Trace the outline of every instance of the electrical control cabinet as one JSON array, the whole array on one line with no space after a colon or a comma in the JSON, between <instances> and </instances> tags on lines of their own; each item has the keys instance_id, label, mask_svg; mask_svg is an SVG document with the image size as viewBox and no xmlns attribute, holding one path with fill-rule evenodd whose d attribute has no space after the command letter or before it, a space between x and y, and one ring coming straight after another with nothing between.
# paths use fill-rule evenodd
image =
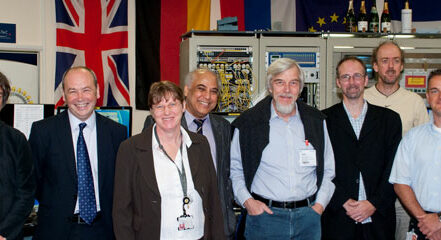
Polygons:
<instances>
[{"instance_id":1,"label":"electrical control cabinet","mask_svg":"<svg viewBox=\"0 0 441 240\"><path fill-rule=\"evenodd\" d=\"M212 32L199 32L192 31L186 35L181 43L180 54L180 86L184 87L184 79L187 73L197 68L208 68L216 73L221 83L220 94L218 100L218 105L214 112L227 113L237 113L245 111L252 106L252 100L257 96L259 87L258 68L259 44L254 32L244 32L232 35L226 33Z\"/></svg>"},{"instance_id":2,"label":"electrical control cabinet","mask_svg":"<svg viewBox=\"0 0 441 240\"><path fill-rule=\"evenodd\" d=\"M183 35L180 52L180 83L183 88L185 75L198 67L208 68L217 73L221 83L220 95L216 112L225 113L240 113L253 106L268 94L266 74L268 66L278 58L290 58L296 60L304 73L305 86L299 98L311 106L321 109L329 107L341 101L341 93L336 84L336 67L339 61L346 56L355 56L359 58L366 64L369 79L368 88L376 83L376 78L371 59L373 49L385 40L394 40L401 46L404 51L405 62L400 81L400 86L420 94L424 99L427 85L427 77L432 70L441 68L441 61L440 34L399 34L345 33L311 33L254 31L256 32L238 32L192 31Z\"/></svg>"},{"instance_id":3,"label":"electrical control cabinet","mask_svg":"<svg viewBox=\"0 0 441 240\"><path fill-rule=\"evenodd\" d=\"M325 107L325 94L320 94L326 92L326 40L322 38L320 34L314 34L302 35L293 33L281 35L275 31L270 33L262 33L260 37L260 59L259 70L261 86L260 93L265 95L267 69L271 63L280 58L290 58L296 61L301 68L304 74L304 87L302 92L299 97L308 104L319 109Z\"/></svg>"}]
</instances>

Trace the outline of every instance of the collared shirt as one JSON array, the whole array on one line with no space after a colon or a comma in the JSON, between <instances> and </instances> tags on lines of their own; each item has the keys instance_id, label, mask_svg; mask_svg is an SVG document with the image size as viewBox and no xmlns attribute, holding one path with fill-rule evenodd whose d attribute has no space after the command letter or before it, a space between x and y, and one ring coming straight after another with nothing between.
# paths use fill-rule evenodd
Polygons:
<instances>
[{"instance_id":1,"label":"collared shirt","mask_svg":"<svg viewBox=\"0 0 441 240\"><path fill-rule=\"evenodd\" d=\"M93 178L95 195L96 201L97 211L100 211L100 202L98 176L98 164L97 143L96 120L95 112L93 112L91 116L83 123L87 124L83 130L83 136L86 144L90 162L92 173ZM79 124L83 122L76 117L68 110L68 113L71 130L75 157L75 164L77 161L77 143L80 129ZM77 199L74 213L76 214L79 213L79 208L78 197Z\"/></svg>"},{"instance_id":2,"label":"collared shirt","mask_svg":"<svg viewBox=\"0 0 441 240\"><path fill-rule=\"evenodd\" d=\"M330 200L335 189L335 185L331 181L335 175L334 156L327 130L325 120L323 123L325 139L324 152L324 172L322 184L318 193L316 183L317 179L316 174L316 167L300 166L300 150L313 149L312 143L306 144L303 124L302 124L299 111L286 122L278 116L272 104L271 105L271 117L269 123L270 127L269 142L263 151L261 161L251 186L251 191L265 198L277 201L297 201L305 199L317 192L316 201L324 207L326 207ZM247 190L245 182L242 165L241 152L239 140L239 130L235 129L231 147L231 176L233 187L233 191L237 201L242 205L247 199L251 198L251 193Z\"/></svg>"},{"instance_id":3,"label":"collared shirt","mask_svg":"<svg viewBox=\"0 0 441 240\"><path fill-rule=\"evenodd\" d=\"M379 92L375 85L365 90L364 94L364 98L370 103L379 106L391 109L399 114L401 119L402 125L402 137L407 133L407 131L416 126L429 122L429 118L426 105L421 97L417 94L400 87L398 90L389 96L386 96Z\"/></svg>"},{"instance_id":4,"label":"collared shirt","mask_svg":"<svg viewBox=\"0 0 441 240\"><path fill-rule=\"evenodd\" d=\"M203 237L204 233L204 220L205 218L203 210L202 200L199 194L195 189L187 154L187 149L191 146L192 142L186 131L181 126L182 142L183 140L182 153L179 149L173 162L170 160L160 148L154 133L152 136L152 144L154 168L157 182L161 198L161 239L199 239ZM182 172L182 164L184 165L187 182L187 194L191 201L188 210L186 207L186 213L192 216L192 221L194 225L193 229L178 231L178 223L177 218L183 215L183 199L184 195L179 174L176 168L177 166ZM153 129L157 128L155 123Z\"/></svg>"},{"instance_id":5,"label":"collared shirt","mask_svg":"<svg viewBox=\"0 0 441 240\"><path fill-rule=\"evenodd\" d=\"M201 119L204 119L204 122L202 126L202 130L203 134L207 139L209 143L214 166L216 171L217 171L216 150L216 146L213 132L209 115L208 115ZM185 119L189 130L193 132L197 132L197 124L192 120L196 119L192 114L187 111L185 111Z\"/></svg>"},{"instance_id":6,"label":"collared shirt","mask_svg":"<svg viewBox=\"0 0 441 240\"><path fill-rule=\"evenodd\" d=\"M436 212L441 212L441 153L441 134L439 129L431 122L414 128L410 130L400 143L393 164L389 182L393 184L404 184L410 186L415 194L417 201L425 211Z\"/></svg>"},{"instance_id":7,"label":"collared shirt","mask_svg":"<svg viewBox=\"0 0 441 240\"><path fill-rule=\"evenodd\" d=\"M344 108L346 113L347 114L352 127L357 138L358 140L360 135L360 134L363 123L365 119L368 107L366 100L364 100L363 105L363 107L361 113L357 118L353 118L351 114L347 108L344 102L343 103ZM363 178L361 173L360 171L359 182L359 193L358 200L365 200L367 199ZM369 217L363 221L362 224L368 223L372 222L372 221L371 217Z\"/></svg>"}]
</instances>

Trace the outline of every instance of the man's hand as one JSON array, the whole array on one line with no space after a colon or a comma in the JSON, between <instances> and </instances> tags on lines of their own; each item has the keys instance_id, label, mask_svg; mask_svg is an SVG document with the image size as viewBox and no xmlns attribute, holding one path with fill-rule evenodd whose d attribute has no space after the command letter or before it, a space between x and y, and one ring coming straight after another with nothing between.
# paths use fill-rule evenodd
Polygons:
<instances>
[{"instance_id":1,"label":"man's hand","mask_svg":"<svg viewBox=\"0 0 441 240\"><path fill-rule=\"evenodd\" d=\"M426 239L435 240L441 240L441 229L437 231L430 235L425 236L428 238Z\"/></svg>"},{"instance_id":2,"label":"man's hand","mask_svg":"<svg viewBox=\"0 0 441 240\"><path fill-rule=\"evenodd\" d=\"M315 203L311 208L317 213L320 215L322 215L324 211L324 209L322 205L318 203Z\"/></svg>"},{"instance_id":3,"label":"man's hand","mask_svg":"<svg viewBox=\"0 0 441 240\"><path fill-rule=\"evenodd\" d=\"M429 214L425 214L420 216L416 216L416 217L418 221L418 226L420 230L424 235L429 236L433 235L436 232L441 229L441 223L436 213L431 213Z\"/></svg>"},{"instance_id":4,"label":"man's hand","mask_svg":"<svg viewBox=\"0 0 441 240\"><path fill-rule=\"evenodd\" d=\"M263 202L256 200L252 198L248 198L244 203L244 206L247 210L248 214L253 216L263 214L261 213L266 212L269 214L273 214L273 213L269 207L265 204Z\"/></svg>"},{"instance_id":5,"label":"man's hand","mask_svg":"<svg viewBox=\"0 0 441 240\"><path fill-rule=\"evenodd\" d=\"M353 207L357 201L356 201L352 199L348 199L343 205L343 207L346 211L347 212L348 212L355 209L355 207Z\"/></svg>"},{"instance_id":6,"label":"man's hand","mask_svg":"<svg viewBox=\"0 0 441 240\"><path fill-rule=\"evenodd\" d=\"M6 238L1 235L0 236L0 240L6 240Z\"/></svg>"},{"instance_id":7,"label":"man's hand","mask_svg":"<svg viewBox=\"0 0 441 240\"><path fill-rule=\"evenodd\" d=\"M342 206L345 206L347 202L349 211L346 212L347 215L354 220L358 222L362 222L369 217L373 215L376 210L376 209L370 202L366 200L358 201L352 201L348 202L349 200Z\"/></svg>"}]
</instances>

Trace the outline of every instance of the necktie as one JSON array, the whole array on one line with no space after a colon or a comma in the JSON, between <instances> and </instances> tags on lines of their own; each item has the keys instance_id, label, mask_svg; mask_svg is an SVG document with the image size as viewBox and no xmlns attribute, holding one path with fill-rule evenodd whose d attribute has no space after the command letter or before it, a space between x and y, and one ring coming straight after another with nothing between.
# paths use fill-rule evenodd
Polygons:
<instances>
[{"instance_id":1,"label":"necktie","mask_svg":"<svg viewBox=\"0 0 441 240\"><path fill-rule=\"evenodd\" d=\"M197 126L197 128L196 133L201 134L203 134L202 126L205 120L206 119L195 119L193 120Z\"/></svg>"},{"instance_id":2,"label":"necktie","mask_svg":"<svg viewBox=\"0 0 441 240\"><path fill-rule=\"evenodd\" d=\"M93 179L87 147L85 142L83 134L83 130L86 126L86 123L79 123L80 130L77 143L77 162L78 184L79 211L80 216L87 224L91 224L95 217L97 212L95 195L94 188Z\"/></svg>"}]
</instances>

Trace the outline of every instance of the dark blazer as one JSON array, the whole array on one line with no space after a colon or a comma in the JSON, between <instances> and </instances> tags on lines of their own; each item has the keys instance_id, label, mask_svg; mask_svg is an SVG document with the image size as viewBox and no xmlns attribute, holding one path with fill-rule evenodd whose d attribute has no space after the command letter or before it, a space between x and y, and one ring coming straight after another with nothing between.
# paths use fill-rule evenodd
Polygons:
<instances>
[{"instance_id":1,"label":"dark blazer","mask_svg":"<svg viewBox=\"0 0 441 240\"><path fill-rule=\"evenodd\" d=\"M35 180L33 176L33 164L30 147L25 137L22 133L0 121L0 235L10 240L21 238L21 232L23 225L31 210L34 203L35 184Z\"/></svg>"},{"instance_id":2,"label":"dark blazer","mask_svg":"<svg viewBox=\"0 0 441 240\"><path fill-rule=\"evenodd\" d=\"M230 123L221 116L213 114L209 114L212 129L216 146L216 155L217 177L218 192L219 194L223 216L225 229L225 233L228 238L233 238L236 226L236 217L233 210L233 204L234 200L230 175L230 156L231 134L231 128ZM154 119L149 115L146 119L144 125L144 129L147 129L154 124ZM181 120L181 126L188 130L187 122L184 114Z\"/></svg>"},{"instance_id":3,"label":"dark blazer","mask_svg":"<svg viewBox=\"0 0 441 240\"><path fill-rule=\"evenodd\" d=\"M334 194L322 217L323 239L355 239L356 223L346 213L343 204L350 198L358 201L359 189L359 174L362 174L368 201L377 209L372 216L372 223L362 227L369 228L368 232L372 234L369 239L383 239L387 240L394 239L395 227L395 210L394 205L396 197L392 185L388 181L395 153L401 138L401 121L399 115L391 110L369 104L358 141L353 128L341 102L323 111L327 116L326 122L335 157L335 166L336 176L333 180L336 187Z\"/></svg>"},{"instance_id":4,"label":"dark blazer","mask_svg":"<svg viewBox=\"0 0 441 240\"><path fill-rule=\"evenodd\" d=\"M116 238L121 240L148 239L160 239L161 211L161 198L156 179L153 162L152 139L152 126L140 133L123 142L118 152L115 177L115 188L113 212L114 226ZM188 132L193 143L187 152L193 180L196 191L201 195L205 217L204 232L204 239L225 239L222 217L215 176L215 172L211 155L206 138L192 132Z\"/></svg>"},{"instance_id":5,"label":"dark blazer","mask_svg":"<svg viewBox=\"0 0 441 240\"><path fill-rule=\"evenodd\" d=\"M68 220L73 216L77 197L77 178L75 157L70 124L67 110L55 116L33 123L29 140L33 153L33 157L36 171L37 187L36 197L39 202L38 221L34 239L68 239L72 223ZM127 135L126 127L96 113L98 176L101 217L98 223L92 224L90 231L98 233L94 236L83 237L85 239L113 239L112 214L115 161L118 147Z\"/></svg>"}]
</instances>

